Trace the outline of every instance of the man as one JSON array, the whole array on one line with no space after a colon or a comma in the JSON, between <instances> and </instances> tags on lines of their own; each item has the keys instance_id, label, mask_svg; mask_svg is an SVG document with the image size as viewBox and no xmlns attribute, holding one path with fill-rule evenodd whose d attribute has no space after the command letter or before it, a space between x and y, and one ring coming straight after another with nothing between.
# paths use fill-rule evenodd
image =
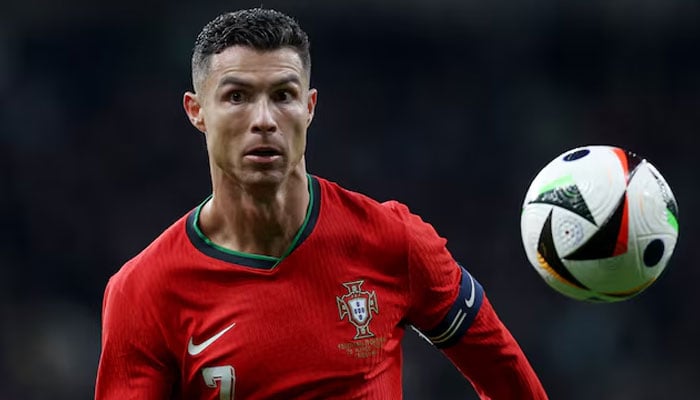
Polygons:
<instances>
[{"instance_id":1,"label":"man","mask_svg":"<svg viewBox=\"0 0 700 400\"><path fill-rule=\"evenodd\" d=\"M408 325L416 328L455 364L484 399L546 399L546 394L518 344L497 317L479 283L451 257L441 236L399 202L380 203L306 172L304 157L307 129L313 119L318 93L310 87L309 39L293 19L273 10L255 9L223 14L207 24L197 38L192 59L193 91L184 94L183 105L192 124L205 135L214 192L205 201L170 227L140 254L126 264L109 282L104 297L102 347L95 399L401 399L401 340Z\"/></svg>"}]
</instances>

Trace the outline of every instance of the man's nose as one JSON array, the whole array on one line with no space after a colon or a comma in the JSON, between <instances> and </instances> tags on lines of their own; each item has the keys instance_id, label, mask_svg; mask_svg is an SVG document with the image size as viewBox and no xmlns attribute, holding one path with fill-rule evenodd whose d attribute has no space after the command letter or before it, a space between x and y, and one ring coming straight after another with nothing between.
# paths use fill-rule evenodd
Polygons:
<instances>
[{"instance_id":1,"label":"man's nose","mask_svg":"<svg viewBox=\"0 0 700 400\"><path fill-rule=\"evenodd\" d=\"M271 107L269 103L269 99L260 99L255 104L253 114L251 130L255 133L272 133L276 131L277 125L273 115Z\"/></svg>"}]
</instances>

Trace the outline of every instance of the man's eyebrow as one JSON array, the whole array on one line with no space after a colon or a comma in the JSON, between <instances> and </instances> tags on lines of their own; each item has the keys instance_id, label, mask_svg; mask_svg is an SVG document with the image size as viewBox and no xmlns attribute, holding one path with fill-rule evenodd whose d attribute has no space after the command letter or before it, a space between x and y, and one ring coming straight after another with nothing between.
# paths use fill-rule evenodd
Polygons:
<instances>
[{"instance_id":1,"label":"man's eyebrow","mask_svg":"<svg viewBox=\"0 0 700 400\"><path fill-rule=\"evenodd\" d=\"M282 86L289 83L293 83L297 85L301 86L301 81L298 75L294 74L289 74L273 82L271 86Z\"/></svg>"},{"instance_id":2,"label":"man's eyebrow","mask_svg":"<svg viewBox=\"0 0 700 400\"><path fill-rule=\"evenodd\" d=\"M239 86L247 88L254 87L253 83L247 80L243 79L233 76L224 76L219 82L219 88L228 85L232 85ZM291 83L301 86L301 80L298 75L294 74L290 74L282 77L272 82L270 86L274 87L281 86L286 84Z\"/></svg>"},{"instance_id":3,"label":"man's eyebrow","mask_svg":"<svg viewBox=\"0 0 700 400\"><path fill-rule=\"evenodd\" d=\"M220 87L228 85L233 85L245 87L251 87L253 86L251 82L244 80L234 76L224 76L219 82L218 86Z\"/></svg>"}]
</instances>

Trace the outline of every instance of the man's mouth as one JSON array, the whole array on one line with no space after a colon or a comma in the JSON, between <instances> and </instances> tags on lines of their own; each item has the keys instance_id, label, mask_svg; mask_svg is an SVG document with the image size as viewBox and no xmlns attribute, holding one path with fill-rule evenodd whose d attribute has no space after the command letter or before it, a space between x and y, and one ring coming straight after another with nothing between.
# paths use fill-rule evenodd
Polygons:
<instances>
[{"instance_id":1,"label":"man's mouth","mask_svg":"<svg viewBox=\"0 0 700 400\"><path fill-rule=\"evenodd\" d=\"M254 161L259 162L269 162L277 159L283 155L277 148L265 146L259 146L261 147L256 147L250 150L245 153L245 157Z\"/></svg>"},{"instance_id":2,"label":"man's mouth","mask_svg":"<svg viewBox=\"0 0 700 400\"><path fill-rule=\"evenodd\" d=\"M274 149L268 148L262 148L260 149L255 149L251 151L250 151L245 155L250 155L264 157L269 157L273 156L280 155L280 152Z\"/></svg>"}]
</instances>

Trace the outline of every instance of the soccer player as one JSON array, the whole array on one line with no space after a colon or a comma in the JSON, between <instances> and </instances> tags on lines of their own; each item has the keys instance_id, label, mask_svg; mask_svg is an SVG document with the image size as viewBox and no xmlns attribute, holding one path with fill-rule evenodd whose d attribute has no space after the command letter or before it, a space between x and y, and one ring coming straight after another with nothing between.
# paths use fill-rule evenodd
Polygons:
<instances>
[{"instance_id":1,"label":"soccer player","mask_svg":"<svg viewBox=\"0 0 700 400\"><path fill-rule=\"evenodd\" d=\"M307 172L304 158L307 129L312 121L319 94L310 87L310 59L308 37L293 18L269 9L250 9L220 15L204 27L196 40L192 60L193 92L184 93L183 104L190 121L206 138L213 190L211 195L170 227L110 279L104 295L102 345L95 395L96 400L233 399L401 399L401 341L407 327L413 326L447 356L472 384L483 399L546 399L545 391L520 347L497 316L478 281L453 258L434 229L397 201L381 203Z\"/></svg>"}]
</instances>

